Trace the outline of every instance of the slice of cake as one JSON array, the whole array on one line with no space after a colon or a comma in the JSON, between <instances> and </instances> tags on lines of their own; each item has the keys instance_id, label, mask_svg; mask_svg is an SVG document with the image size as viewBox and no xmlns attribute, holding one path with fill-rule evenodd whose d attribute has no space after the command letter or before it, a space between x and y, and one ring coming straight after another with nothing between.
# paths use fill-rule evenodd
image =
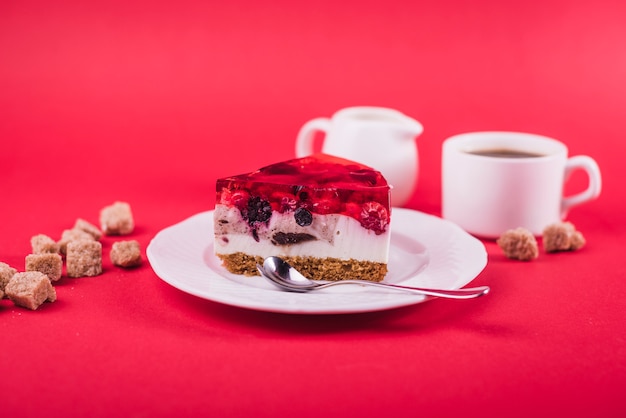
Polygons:
<instances>
[{"instance_id":1,"label":"slice of cake","mask_svg":"<svg viewBox=\"0 0 626 418\"><path fill-rule=\"evenodd\" d=\"M306 157L273 164L247 174L218 179L216 185L216 204L214 214L215 252L227 270L236 274L257 275L256 264L261 264L267 256L280 256L309 278L319 280L362 279L379 282L386 276L390 238L390 187L380 172L351 161L323 154L316 154Z\"/></svg>"}]
</instances>

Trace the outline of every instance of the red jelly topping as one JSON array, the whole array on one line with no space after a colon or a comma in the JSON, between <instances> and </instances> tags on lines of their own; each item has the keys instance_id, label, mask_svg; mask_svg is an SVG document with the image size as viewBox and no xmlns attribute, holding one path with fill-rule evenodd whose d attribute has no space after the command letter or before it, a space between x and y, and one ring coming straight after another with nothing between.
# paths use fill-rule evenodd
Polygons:
<instances>
[{"instance_id":1,"label":"red jelly topping","mask_svg":"<svg viewBox=\"0 0 626 418\"><path fill-rule=\"evenodd\" d=\"M273 210L280 213L293 212L298 225L305 226L311 223L311 214L340 214L353 217L360 222L362 226L379 234L385 231L390 219L390 188L381 173L359 163L324 154L316 154L307 157L285 161L267 166L250 173L218 179L216 186L217 196L216 201L225 205L237 207L251 226L260 223L268 222Z\"/></svg>"}]
</instances>

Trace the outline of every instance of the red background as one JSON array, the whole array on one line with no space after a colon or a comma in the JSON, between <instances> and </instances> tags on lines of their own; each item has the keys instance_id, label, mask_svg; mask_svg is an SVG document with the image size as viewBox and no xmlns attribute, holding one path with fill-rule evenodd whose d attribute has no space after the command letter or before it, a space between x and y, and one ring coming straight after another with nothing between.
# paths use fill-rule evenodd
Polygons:
<instances>
[{"instance_id":1,"label":"red background","mask_svg":"<svg viewBox=\"0 0 626 418\"><path fill-rule=\"evenodd\" d=\"M421 168L418 189L408 207L437 215L441 214L440 165L442 140L456 133L477 130L516 130L552 136L566 142L572 155L587 154L599 161L604 183L600 199L573 210L569 218L585 235L589 244L580 252L543 256L530 264L506 260L493 242L486 242L490 263L473 284L489 284L493 291L488 297L464 302L440 300L387 312L340 316L288 316L227 307L182 293L159 280L146 261L139 270L118 270L105 261L105 274L96 278L64 279L57 285L58 301L31 312L0 300L0 386L3 413L16 417L43 414L79 416L316 415L393 416L481 414L485 416L624 416L623 389L626 385L625 301L623 169L626 97L626 8L621 1L352 1L169 1L47 2L2 1L0 12L0 260L22 269L31 236L41 232L57 238L79 216L97 224L99 209L119 199L131 202L137 224L135 235L144 249L159 230L213 206L214 179L294 156L296 131L308 120L354 104L396 107L423 123L425 131L418 139ZM585 177L574 176L568 190L584 188Z\"/></svg>"}]
</instances>

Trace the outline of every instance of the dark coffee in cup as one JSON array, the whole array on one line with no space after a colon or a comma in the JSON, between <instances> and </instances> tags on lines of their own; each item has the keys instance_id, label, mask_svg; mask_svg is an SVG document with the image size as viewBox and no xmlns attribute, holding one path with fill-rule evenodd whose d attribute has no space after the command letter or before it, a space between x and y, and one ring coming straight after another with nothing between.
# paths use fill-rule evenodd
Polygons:
<instances>
[{"instance_id":1,"label":"dark coffee in cup","mask_svg":"<svg viewBox=\"0 0 626 418\"><path fill-rule=\"evenodd\" d=\"M507 230L523 226L536 236L541 236L546 226L564 220L571 208L596 198L601 190L601 176L597 164L591 157L582 155L568 156L567 146L560 141L544 136L520 132L490 131L484 132L471 132L453 136L444 141L442 151L442 217L453 222L472 234L485 238L496 239ZM573 195L564 196L564 186L571 172L582 169L588 176L589 184L585 190Z\"/></svg>"},{"instance_id":2,"label":"dark coffee in cup","mask_svg":"<svg viewBox=\"0 0 626 418\"><path fill-rule=\"evenodd\" d=\"M544 156L543 154L513 149L499 148L492 149L486 149L467 151L467 153L474 155L489 157L502 158L535 158Z\"/></svg>"}]
</instances>

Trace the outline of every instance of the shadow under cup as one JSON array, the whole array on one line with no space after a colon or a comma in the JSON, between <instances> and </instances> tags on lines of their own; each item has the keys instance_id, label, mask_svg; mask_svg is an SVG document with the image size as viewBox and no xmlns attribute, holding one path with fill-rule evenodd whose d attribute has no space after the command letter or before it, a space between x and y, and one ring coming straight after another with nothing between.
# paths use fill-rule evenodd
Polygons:
<instances>
[{"instance_id":1,"label":"shadow under cup","mask_svg":"<svg viewBox=\"0 0 626 418\"><path fill-rule=\"evenodd\" d=\"M586 156L568 157L568 149L562 142L540 135L511 132L474 132L451 137L444 141L442 155L442 214L444 218L457 224L473 235L493 239L497 238L506 230L523 227L540 237L546 226L564 219L570 207L596 197L600 190L600 177L596 162ZM577 168L587 171L590 181L589 189L572 197L563 197L564 184L569 173Z\"/></svg>"}]
</instances>

